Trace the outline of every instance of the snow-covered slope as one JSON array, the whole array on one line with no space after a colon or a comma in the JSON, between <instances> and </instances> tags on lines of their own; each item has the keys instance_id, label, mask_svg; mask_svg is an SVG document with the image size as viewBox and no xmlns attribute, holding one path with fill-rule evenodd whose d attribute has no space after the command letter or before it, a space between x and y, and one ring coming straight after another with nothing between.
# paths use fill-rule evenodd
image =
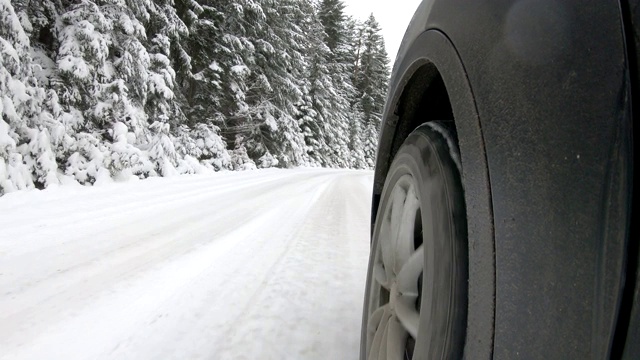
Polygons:
<instances>
[{"instance_id":1,"label":"snow-covered slope","mask_svg":"<svg viewBox=\"0 0 640 360\"><path fill-rule=\"evenodd\" d=\"M365 274L369 248L369 219L371 172L298 169L253 171L159 178L90 188L69 186L46 190L11 193L0 199L0 359L352 359L357 357Z\"/></svg>"}]
</instances>

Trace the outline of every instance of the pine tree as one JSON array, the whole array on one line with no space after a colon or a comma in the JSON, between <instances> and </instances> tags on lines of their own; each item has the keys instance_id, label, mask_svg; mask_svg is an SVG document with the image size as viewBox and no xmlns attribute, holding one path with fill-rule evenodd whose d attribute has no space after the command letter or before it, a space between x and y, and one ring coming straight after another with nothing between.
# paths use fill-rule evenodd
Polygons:
<instances>
[{"instance_id":1,"label":"pine tree","mask_svg":"<svg viewBox=\"0 0 640 360\"><path fill-rule=\"evenodd\" d=\"M323 0L320 5L317 15L323 30L316 30L322 37L325 48L318 48L312 66L314 70L311 76L312 82L311 91L314 102L314 108L319 115L319 120L322 124L324 139L326 150L324 155L328 160L323 166L349 167L350 156L349 145L349 101L354 92L349 76L348 65L345 61L346 44L345 29L345 18L342 12L345 5L339 0Z\"/></svg>"},{"instance_id":2,"label":"pine tree","mask_svg":"<svg viewBox=\"0 0 640 360\"><path fill-rule=\"evenodd\" d=\"M373 14L364 23L358 40L358 45L354 47L356 51L356 62L354 72L354 81L357 92L357 98L362 110L362 127L365 133L363 145L366 159L370 166L374 166L375 152L377 147L378 131L380 127L387 92L389 72L388 61L383 39L380 33L380 28Z\"/></svg>"},{"instance_id":3,"label":"pine tree","mask_svg":"<svg viewBox=\"0 0 640 360\"><path fill-rule=\"evenodd\" d=\"M297 1L275 1L271 0L253 1L231 1L225 11L226 16L220 28L222 35L220 43L213 46L221 53L216 64L222 86L220 105L224 124L221 128L225 137L236 144L243 144L237 150L262 166L277 164L285 167L305 162L304 142L298 124L295 120L295 105L302 97L299 80L302 69L304 33L292 20L298 15ZM224 3L216 8L223 9Z\"/></svg>"},{"instance_id":4,"label":"pine tree","mask_svg":"<svg viewBox=\"0 0 640 360\"><path fill-rule=\"evenodd\" d=\"M191 6L182 17L186 17L189 34L186 40L186 44L190 57L190 71L177 73L178 81L188 103L188 109L186 113L188 120L188 125L193 126L200 123L213 124L219 126L223 124L223 114L220 110L221 105L223 68L219 65L222 60L220 40L223 34L222 29L224 14L217 9L221 2L209 5L205 2L201 5L190 1Z\"/></svg>"},{"instance_id":5,"label":"pine tree","mask_svg":"<svg viewBox=\"0 0 640 360\"><path fill-rule=\"evenodd\" d=\"M305 33L296 22L300 15L296 0L263 0L264 24L255 29L254 39L256 61L250 77L253 87L247 94L255 110L254 121L259 124L259 136L251 139L254 144L251 148L264 150L253 154L260 158L274 156L279 166L288 167L306 162L304 141L299 125L294 118L295 106L303 96L299 81L304 69L304 46L306 42Z\"/></svg>"},{"instance_id":6,"label":"pine tree","mask_svg":"<svg viewBox=\"0 0 640 360\"><path fill-rule=\"evenodd\" d=\"M186 116L183 108L188 107L188 103L178 85L178 79L188 77L192 70L191 58L182 43L187 37L189 32L187 26L178 15L174 0L156 0L149 4L149 21L147 25L147 37L150 41L147 46L151 61L150 68L150 88L153 92L145 107L150 116L149 123L157 121L170 124L172 128L177 129L178 125L186 122ZM192 6L196 2L189 2Z\"/></svg>"},{"instance_id":7,"label":"pine tree","mask_svg":"<svg viewBox=\"0 0 640 360\"><path fill-rule=\"evenodd\" d=\"M351 125L350 127L349 148L351 153L349 158L350 160L349 168L364 169L373 167L373 165L371 154L365 150L365 136L369 135L363 128L362 111L359 103L355 103L350 112Z\"/></svg>"},{"instance_id":8,"label":"pine tree","mask_svg":"<svg viewBox=\"0 0 640 360\"><path fill-rule=\"evenodd\" d=\"M345 6L342 0L321 0L319 7L319 17L324 27L325 37L325 42L333 54L337 54L339 47L343 42L345 17L343 11Z\"/></svg>"},{"instance_id":9,"label":"pine tree","mask_svg":"<svg viewBox=\"0 0 640 360\"><path fill-rule=\"evenodd\" d=\"M109 176L119 176L120 171L131 170L143 178L149 171L135 170L145 166L131 164L131 169L118 165L119 160L114 163L111 158L121 159L123 155L117 151L112 154L112 149L117 149L121 143L113 136L114 126L120 122L132 133L133 138L145 144L149 135L147 117L144 109L151 87L152 79L150 75L151 58L144 45L146 34L144 26L136 17L136 11L142 11L140 7L131 8L116 0L95 2L87 1L69 7L61 14L62 26L59 30L59 46L56 58L60 83L54 84L62 96L61 101L72 116L66 125L75 131L75 144L64 151L70 153L66 173L78 175L77 181L93 183L100 177L105 178L103 169L108 170ZM83 144L89 148L83 149Z\"/></svg>"},{"instance_id":10,"label":"pine tree","mask_svg":"<svg viewBox=\"0 0 640 360\"><path fill-rule=\"evenodd\" d=\"M305 143L300 124L296 119L297 105L304 95L305 83L303 79L306 69L309 65L306 53L310 46L310 42L306 25L305 19L313 14L307 7L307 3L299 0L285 0L283 1L271 1L273 8L269 13L268 21L275 34L273 44L280 60L273 67L270 81L274 86L277 101L273 102L278 111L278 127L273 140L274 148L271 152L279 153L276 157L280 166L286 167L308 164L309 160L305 147Z\"/></svg>"},{"instance_id":11,"label":"pine tree","mask_svg":"<svg viewBox=\"0 0 640 360\"><path fill-rule=\"evenodd\" d=\"M57 173L58 167L52 146L51 131L58 131L61 125L58 118L49 111L48 105L56 106L52 99L48 98L45 89L39 85L38 80L34 73L34 66L31 54L31 46L27 31L32 31L32 26L23 10L17 13L10 2L3 0L0 4L0 73L0 143L0 194L6 192L35 186L41 188L59 183Z\"/></svg>"},{"instance_id":12,"label":"pine tree","mask_svg":"<svg viewBox=\"0 0 640 360\"><path fill-rule=\"evenodd\" d=\"M255 60L255 47L252 37L254 27L260 26L264 20L264 14L260 5L253 1L237 0L201 1L203 11L193 24L189 41L193 63L193 75L186 85L186 92L191 100L192 107L189 115L191 124L203 123L212 125L220 128L220 137L225 140L226 148L239 152L239 156L222 154L220 158L237 159L241 165L253 160L249 159L245 145L250 133L255 133L258 127L253 120L255 108L248 103L247 94L252 86L249 82ZM234 164L229 164L230 168L235 168ZM257 153L264 152L258 149Z\"/></svg>"},{"instance_id":13,"label":"pine tree","mask_svg":"<svg viewBox=\"0 0 640 360\"><path fill-rule=\"evenodd\" d=\"M149 158L153 164L155 173L162 176L171 176L179 174L176 169L178 163L178 157L173 143L169 135L170 125L165 122L157 121L149 126L152 133L152 138L149 150Z\"/></svg>"},{"instance_id":14,"label":"pine tree","mask_svg":"<svg viewBox=\"0 0 640 360\"><path fill-rule=\"evenodd\" d=\"M373 15L371 15L364 24L363 39L363 47L360 60L360 69L356 76L355 82L362 104L365 117L365 122L374 122L374 125L380 125L374 121L379 121L383 108L387 90L389 73L388 64L389 63L379 26Z\"/></svg>"}]
</instances>

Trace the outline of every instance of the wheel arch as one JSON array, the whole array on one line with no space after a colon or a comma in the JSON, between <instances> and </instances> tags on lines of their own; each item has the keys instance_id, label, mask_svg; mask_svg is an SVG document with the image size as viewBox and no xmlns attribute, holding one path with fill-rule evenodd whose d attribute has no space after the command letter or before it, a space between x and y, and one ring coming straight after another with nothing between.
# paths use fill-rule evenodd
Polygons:
<instances>
[{"instance_id":1,"label":"wheel arch","mask_svg":"<svg viewBox=\"0 0 640 360\"><path fill-rule=\"evenodd\" d=\"M483 136L473 94L462 63L453 45L444 33L435 28L421 33L408 45L396 61L384 114L380 135L374 182L372 217L374 223L385 178L395 155L405 139L418 126L433 120L450 120L459 138L467 215L471 210L474 216L467 216L469 236L469 313L465 354L473 354L473 358L488 359L492 357L495 302L495 252L490 184Z\"/></svg>"},{"instance_id":2,"label":"wheel arch","mask_svg":"<svg viewBox=\"0 0 640 360\"><path fill-rule=\"evenodd\" d=\"M374 195L379 196L382 191L384 180L393 160L401 145L411 132L424 123L435 120L453 120L453 116L449 97L440 72L436 66L427 60L423 59L413 64L403 75L404 79L402 88L398 90L399 94L386 104L391 108L383 126L387 131L380 137L380 148L377 159L376 170L376 177L380 179L374 186ZM375 220L377 207L374 207L373 221Z\"/></svg>"}]
</instances>

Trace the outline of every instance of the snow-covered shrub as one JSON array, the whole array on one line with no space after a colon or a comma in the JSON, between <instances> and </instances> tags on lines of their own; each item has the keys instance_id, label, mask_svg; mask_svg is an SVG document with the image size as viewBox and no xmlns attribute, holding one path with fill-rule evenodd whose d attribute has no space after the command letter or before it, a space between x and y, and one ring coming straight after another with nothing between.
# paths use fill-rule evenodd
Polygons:
<instances>
[{"instance_id":1,"label":"snow-covered shrub","mask_svg":"<svg viewBox=\"0 0 640 360\"><path fill-rule=\"evenodd\" d=\"M169 124L168 124L157 121L150 125L152 133L151 143L148 151L149 157L156 173L162 176L171 176L179 174L176 169L178 161L177 155L172 141L169 135Z\"/></svg>"},{"instance_id":2,"label":"snow-covered shrub","mask_svg":"<svg viewBox=\"0 0 640 360\"><path fill-rule=\"evenodd\" d=\"M226 149L226 144L219 134L220 129L214 125L208 124L197 124L194 130L194 137L196 140L196 145L200 152L199 159L212 165L215 170L221 170L229 167L230 157Z\"/></svg>"},{"instance_id":3,"label":"snow-covered shrub","mask_svg":"<svg viewBox=\"0 0 640 360\"><path fill-rule=\"evenodd\" d=\"M178 165L177 169L178 173L183 174L195 174L212 173L214 170L206 166L193 157L188 155L183 158L178 160Z\"/></svg>"},{"instance_id":4,"label":"snow-covered shrub","mask_svg":"<svg viewBox=\"0 0 640 360\"><path fill-rule=\"evenodd\" d=\"M17 147L23 158L25 163L33 177L33 181L37 187L42 188L59 183L57 176L58 168L54 153L51 147L50 137L46 129L40 130L27 128L25 130L30 141Z\"/></svg>"},{"instance_id":5,"label":"snow-covered shrub","mask_svg":"<svg viewBox=\"0 0 640 360\"><path fill-rule=\"evenodd\" d=\"M258 163L260 168L267 168L276 167L279 163L277 159L272 155L268 152L260 158Z\"/></svg>"},{"instance_id":6,"label":"snow-covered shrub","mask_svg":"<svg viewBox=\"0 0 640 360\"><path fill-rule=\"evenodd\" d=\"M76 135L74 143L70 150L72 151L66 163L65 174L74 177L80 184L93 184L100 179L104 179L105 173L108 174L107 165L110 154L110 150L107 145L102 143L95 135L83 132Z\"/></svg>"},{"instance_id":7,"label":"snow-covered shrub","mask_svg":"<svg viewBox=\"0 0 640 360\"><path fill-rule=\"evenodd\" d=\"M242 136L238 135L236 138L236 147L231 153L231 166L232 170L248 170L257 169L256 165L250 157L248 156L247 151L244 145Z\"/></svg>"},{"instance_id":8,"label":"snow-covered shrub","mask_svg":"<svg viewBox=\"0 0 640 360\"><path fill-rule=\"evenodd\" d=\"M11 130L6 122L0 118L0 195L9 192L29 188L34 186L31 178L31 174L28 168L22 160L22 156L16 152L16 143L14 139L16 137ZM0 116L3 112L2 104L0 101Z\"/></svg>"},{"instance_id":9,"label":"snow-covered shrub","mask_svg":"<svg viewBox=\"0 0 640 360\"><path fill-rule=\"evenodd\" d=\"M226 144L219 134L219 128L210 124L197 124L193 130L184 125L180 126L176 131L175 135L172 139L175 145L175 149L179 158L187 160L187 156L193 158L209 169L217 171L230 168L231 157L226 148ZM192 164L192 158L187 161ZM186 167L182 166L180 168L184 169Z\"/></svg>"},{"instance_id":10,"label":"snow-covered shrub","mask_svg":"<svg viewBox=\"0 0 640 360\"><path fill-rule=\"evenodd\" d=\"M132 145L135 140L135 135L129 132L127 127L124 123L116 122L113 126L112 133L113 141L110 145L110 155L107 160L107 165L113 177L125 180L133 176L140 178L145 178L154 172L154 166L144 153L139 149Z\"/></svg>"}]
</instances>

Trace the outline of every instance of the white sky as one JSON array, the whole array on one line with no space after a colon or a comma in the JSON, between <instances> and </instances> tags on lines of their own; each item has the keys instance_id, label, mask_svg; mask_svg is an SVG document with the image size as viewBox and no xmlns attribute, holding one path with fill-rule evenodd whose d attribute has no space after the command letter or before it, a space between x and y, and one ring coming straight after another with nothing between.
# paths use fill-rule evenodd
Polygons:
<instances>
[{"instance_id":1,"label":"white sky","mask_svg":"<svg viewBox=\"0 0 640 360\"><path fill-rule=\"evenodd\" d=\"M345 5L345 14L353 16L361 20L365 20L372 12L382 29L382 33L384 37L387 52L392 66L395 57L405 31L411 19L421 0L343 0Z\"/></svg>"}]
</instances>

